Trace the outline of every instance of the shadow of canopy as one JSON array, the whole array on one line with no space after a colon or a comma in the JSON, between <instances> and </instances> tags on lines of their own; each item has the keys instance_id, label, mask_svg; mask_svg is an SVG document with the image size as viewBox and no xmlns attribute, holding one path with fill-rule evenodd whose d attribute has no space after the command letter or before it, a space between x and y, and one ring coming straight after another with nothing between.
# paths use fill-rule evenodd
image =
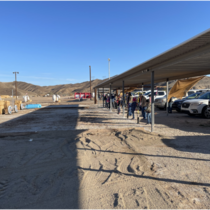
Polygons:
<instances>
[{"instance_id":1,"label":"shadow of canopy","mask_svg":"<svg viewBox=\"0 0 210 210\"><path fill-rule=\"evenodd\" d=\"M63 109L55 105L53 110L48 107L30 112L24 110L16 114L20 116L3 123L1 123L0 148L1 148L0 165L0 185L1 189L0 194L0 208L9 209L9 208L28 209L34 208L60 209L79 208L79 194L78 196L79 183L77 163L77 155L76 142L77 136L85 130L74 130L77 124L78 112L77 108L72 110L67 108Z\"/></svg>"},{"instance_id":2,"label":"shadow of canopy","mask_svg":"<svg viewBox=\"0 0 210 210\"><path fill-rule=\"evenodd\" d=\"M185 138L177 136L175 139L162 139L162 141L165 145L174 149L177 150L185 152L196 153L210 154L210 136L186 136Z\"/></svg>"}]
</instances>

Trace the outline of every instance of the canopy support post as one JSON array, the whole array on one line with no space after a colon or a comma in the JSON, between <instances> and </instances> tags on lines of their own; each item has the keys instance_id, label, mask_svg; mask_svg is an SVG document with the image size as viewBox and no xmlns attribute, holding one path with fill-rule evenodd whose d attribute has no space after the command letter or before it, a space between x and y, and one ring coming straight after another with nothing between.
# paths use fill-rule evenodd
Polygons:
<instances>
[{"instance_id":1,"label":"canopy support post","mask_svg":"<svg viewBox=\"0 0 210 210\"><path fill-rule=\"evenodd\" d=\"M168 116L168 81L169 79L167 77L166 84L166 110Z\"/></svg>"},{"instance_id":2,"label":"canopy support post","mask_svg":"<svg viewBox=\"0 0 210 210\"><path fill-rule=\"evenodd\" d=\"M98 98L99 94L99 89L97 87L97 105L99 105L99 96Z\"/></svg>"},{"instance_id":3,"label":"canopy support post","mask_svg":"<svg viewBox=\"0 0 210 210\"><path fill-rule=\"evenodd\" d=\"M154 116L155 118L154 110L155 112L154 107L154 71L152 71L151 74L151 132L153 132L154 128L154 123L155 121Z\"/></svg>"},{"instance_id":4,"label":"canopy support post","mask_svg":"<svg viewBox=\"0 0 210 210\"><path fill-rule=\"evenodd\" d=\"M125 104L124 91L124 80L123 80L122 84L123 94L122 92L123 105L122 103L123 111L123 119L125 116Z\"/></svg>"},{"instance_id":5,"label":"canopy support post","mask_svg":"<svg viewBox=\"0 0 210 210\"><path fill-rule=\"evenodd\" d=\"M112 112L112 103L111 90L111 83L110 85L110 112Z\"/></svg>"},{"instance_id":6,"label":"canopy support post","mask_svg":"<svg viewBox=\"0 0 210 210\"><path fill-rule=\"evenodd\" d=\"M96 88L94 88L94 92L95 94L94 99L94 103L95 105L97 101L96 98Z\"/></svg>"},{"instance_id":7,"label":"canopy support post","mask_svg":"<svg viewBox=\"0 0 210 210\"><path fill-rule=\"evenodd\" d=\"M103 109L104 107L104 86L103 88Z\"/></svg>"},{"instance_id":8,"label":"canopy support post","mask_svg":"<svg viewBox=\"0 0 210 210\"><path fill-rule=\"evenodd\" d=\"M144 87L144 83L142 83L142 94L143 96Z\"/></svg>"}]
</instances>

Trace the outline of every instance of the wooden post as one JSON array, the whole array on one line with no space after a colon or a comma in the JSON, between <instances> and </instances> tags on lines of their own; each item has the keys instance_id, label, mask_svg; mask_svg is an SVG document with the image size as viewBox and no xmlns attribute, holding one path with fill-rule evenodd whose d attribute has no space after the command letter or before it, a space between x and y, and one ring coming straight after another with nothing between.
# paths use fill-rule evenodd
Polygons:
<instances>
[{"instance_id":1,"label":"wooden post","mask_svg":"<svg viewBox=\"0 0 210 210\"><path fill-rule=\"evenodd\" d=\"M96 88L94 88L94 94L95 92L94 96L95 94L94 99L94 104L98 103L97 102L96 97Z\"/></svg>"},{"instance_id":2,"label":"wooden post","mask_svg":"<svg viewBox=\"0 0 210 210\"><path fill-rule=\"evenodd\" d=\"M14 75L15 73L15 83L16 97L16 101L17 99L17 74L19 74L19 72L13 72Z\"/></svg>"}]
</instances>

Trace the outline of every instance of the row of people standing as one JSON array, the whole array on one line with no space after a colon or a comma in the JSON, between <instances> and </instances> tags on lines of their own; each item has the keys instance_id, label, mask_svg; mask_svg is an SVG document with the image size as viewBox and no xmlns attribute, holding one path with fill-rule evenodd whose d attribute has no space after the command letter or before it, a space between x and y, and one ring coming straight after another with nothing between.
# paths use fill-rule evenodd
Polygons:
<instances>
[{"instance_id":1,"label":"row of people standing","mask_svg":"<svg viewBox=\"0 0 210 210\"><path fill-rule=\"evenodd\" d=\"M132 120L133 119L135 119L134 113L135 115L135 110L138 109L142 112L142 115L143 119L147 120L148 125L150 122L151 124L151 98L149 95L149 100L145 100L147 99L141 94L140 93L139 98L133 97L132 96L130 92L128 93L127 93L124 99L125 99L125 106L127 107L128 115L129 116L133 116ZM104 97L105 105L105 107L110 108L110 102L112 103L112 107L116 109L118 109L118 113L119 115L121 108L119 107L123 106L123 97L119 95L111 95L111 98L110 95L106 94Z\"/></svg>"},{"instance_id":2,"label":"row of people standing","mask_svg":"<svg viewBox=\"0 0 210 210\"><path fill-rule=\"evenodd\" d=\"M147 124L151 124L151 95L149 95L149 99L147 99L142 95L141 94L139 98L140 104L140 108L142 112L143 119L147 120Z\"/></svg>"},{"instance_id":3,"label":"row of people standing","mask_svg":"<svg viewBox=\"0 0 210 210\"><path fill-rule=\"evenodd\" d=\"M105 106L109 108L110 108L110 103L112 103L112 107L114 108L118 108L116 107L122 105L122 102L121 97L115 94L114 96L112 93L111 98L109 94L107 94L104 96Z\"/></svg>"},{"instance_id":4,"label":"row of people standing","mask_svg":"<svg viewBox=\"0 0 210 210\"><path fill-rule=\"evenodd\" d=\"M130 92L128 95L127 105L128 109L128 114L129 116L133 115L133 119L136 117L134 115L136 108L143 113L142 114L143 119L147 120L147 124L151 124L151 97L150 95L148 100L141 94L140 93L139 98L136 100L135 96L133 99Z\"/></svg>"}]
</instances>

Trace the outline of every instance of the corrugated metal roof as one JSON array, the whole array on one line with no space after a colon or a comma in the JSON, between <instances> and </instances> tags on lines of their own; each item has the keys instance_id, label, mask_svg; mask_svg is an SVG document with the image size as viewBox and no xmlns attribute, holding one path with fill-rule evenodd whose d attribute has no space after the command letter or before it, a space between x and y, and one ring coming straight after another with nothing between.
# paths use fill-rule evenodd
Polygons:
<instances>
[{"instance_id":1,"label":"corrugated metal roof","mask_svg":"<svg viewBox=\"0 0 210 210\"><path fill-rule=\"evenodd\" d=\"M101 87L109 87L109 84L112 83L112 87L116 87L118 88L122 86L122 80L126 81L125 82L125 86L137 86L143 84L150 84L151 73L150 72L151 70L155 72L155 82L159 82L164 81L168 78L171 80L202 75L209 74L210 72L210 28L202 33L192 38L169 50L141 64L132 68L131 69L96 86L96 88ZM149 71L146 70L149 69Z\"/></svg>"}]
</instances>

